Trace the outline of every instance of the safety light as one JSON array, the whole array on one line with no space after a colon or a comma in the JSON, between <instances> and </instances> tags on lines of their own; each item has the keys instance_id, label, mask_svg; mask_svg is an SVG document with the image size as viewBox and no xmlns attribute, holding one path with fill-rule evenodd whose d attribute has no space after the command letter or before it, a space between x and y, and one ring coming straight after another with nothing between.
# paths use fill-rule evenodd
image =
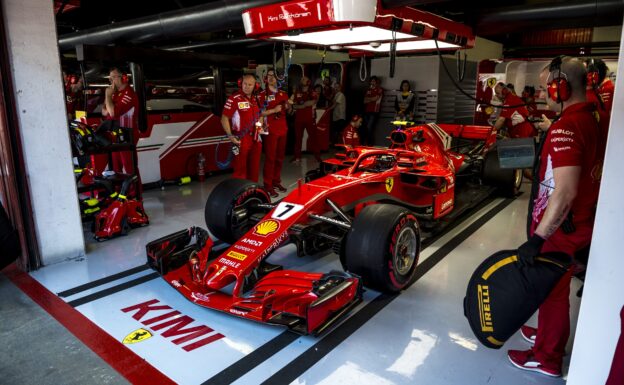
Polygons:
<instances>
[{"instance_id":1,"label":"safety light","mask_svg":"<svg viewBox=\"0 0 624 385\"><path fill-rule=\"evenodd\" d=\"M242 16L247 37L330 47L340 46L345 49L370 52L390 52L391 42L396 41L396 51L436 50L434 39L437 40L439 49L448 49L469 48L474 46L474 35L469 27L435 15L408 7L384 9L378 0L293 0L254 8L244 11Z\"/></svg>"}]
</instances>

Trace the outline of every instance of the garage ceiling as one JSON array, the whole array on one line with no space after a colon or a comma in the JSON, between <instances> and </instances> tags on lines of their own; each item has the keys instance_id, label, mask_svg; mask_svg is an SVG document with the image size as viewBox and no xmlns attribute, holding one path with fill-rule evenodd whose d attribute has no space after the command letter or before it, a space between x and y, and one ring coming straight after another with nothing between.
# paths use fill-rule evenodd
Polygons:
<instances>
[{"instance_id":1,"label":"garage ceiling","mask_svg":"<svg viewBox=\"0 0 624 385\"><path fill-rule=\"evenodd\" d=\"M458 0L381 0L386 7L409 6L428 11L471 26L479 36L503 43L508 47L522 45L522 36L528 32L533 33L552 29L592 27L622 24L624 0L569 1L557 0L508 0L504 2L487 0L482 2L477 2ZM178 11L203 4L212 3L232 4L238 1L211 0L171 0L153 1L147 6L142 2L122 0L92 1L68 0L55 0L56 9L67 3L63 11L57 13L57 26L59 38L98 27L174 11ZM181 45L231 39L239 39L244 37L241 23L231 25L231 29L181 36L160 37L135 44L147 47L156 47ZM232 46L219 44L195 49L226 52L232 50Z\"/></svg>"}]
</instances>

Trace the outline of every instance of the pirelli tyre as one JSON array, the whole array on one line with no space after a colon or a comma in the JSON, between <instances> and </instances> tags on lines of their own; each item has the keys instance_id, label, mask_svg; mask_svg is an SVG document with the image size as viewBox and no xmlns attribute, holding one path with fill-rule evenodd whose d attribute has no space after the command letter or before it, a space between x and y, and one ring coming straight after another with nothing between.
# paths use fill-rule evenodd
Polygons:
<instances>
[{"instance_id":1,"label":"pirelli tyre","mask_svg":"<svg viewBox=\"0 0 624 385\"><path fill-rule=\"evenodd\" d=\"M485 183L496 186L501 195L511 198L515 196L519 193L523 178L523 169L501 169L498 155L496 148L492 148L485 156L482 176Z\"/></svg>"},{"instance_id":2,"label":"pirelli tyre","mask_svg":"<svg viewBox=\"0 0 624 385\"><path fill-rule=\"evenodd\" d=\"M406 288L413 283L421 245L420 231L416 217L411 211L402 207L389 204L376 204L365 207L355 219L347 236L344 259L347 270L362 277L365 286L387 293L394 293Z\"/></svg>"},{"instance_id":3,"label":"pirelli tyre","mask_svg":"<svg viewBox=\"0 0 624 385\"><path fill-rule=\"evenodd\" d=\"M270 203L270 198L266 192L256 183L247 180L239 179L228 179L218 184L211 193L207 200L205 207L205 218L206 224L210 232L219 239L227 243L233 243L249 230L253 226L255 222L251 220L253 215L263 210L257 208L257 204L263 204Z\"/></svg>"}]
</instances>

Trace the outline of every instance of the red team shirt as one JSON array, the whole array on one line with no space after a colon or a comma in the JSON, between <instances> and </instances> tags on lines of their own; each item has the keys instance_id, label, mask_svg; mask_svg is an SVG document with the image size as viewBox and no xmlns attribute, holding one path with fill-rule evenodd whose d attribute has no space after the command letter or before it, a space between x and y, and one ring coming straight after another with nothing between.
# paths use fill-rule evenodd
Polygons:
<instances>
[{"instance_id":1,"label":"red team shirt","mask_svg":"<svg viewBox=\"0 0 624 385\"><path fill-rule=\"evenodd\" d=\"M309 90L306 92L299 90L297 90L294 95L293 101L295 105L300 105L308 101L317 99L317 97L313 91ZM312 118L314 115L312 106L309 107L307 107L300 109L296 110L296 114L301 114L308 113Z\"/></svg>"},{"instance_id":2,"label":"red team shirt","mask_svg":"<svg viewBox=\"0 0 624 385\"><path fill-rule=\"evenodd\" d=\"M614 90L614 83L609 79L602 83L598 89L598 91L604 103L606 111L610 114L611 110L612 110Z\"/></svg>"},{"instance_id":3,"label":"red team shirt","mask_svg":"<svg viewBox=\"0 0 624 385\"><path fill-rule=\"evenodd\" d=\"M128 86L122 90L114 92L111 97L114 105L114 110L115 116L109 116L108 119L113 120L118 120L121 127L131 128L134 130L138 129L138 118L137 114L138 108L138 98L132 87ZM139 137L135 131L135 134L134 140L137 141Z\"/></svg>"},{"instance_id":4,"label":"red team shirt","mask_svg":"<svg viewBox=\"0 0 624 385\"><path fill-rule=\"evenodd\" d=\"M358 132L357 128L350 124L348 124L343 131L342 135L343 141L344 144L350 146L359 146L360 144Z\"/></svg>"},{"instance_id":5,"label":"red team shirt","mask_svg":"<svg viewBox=\"0 0 624 385\"><path fill-rule=\"evenodd\" d=\"M223 109L223 115L227 116L231 121L231 133L240 137L247 135L254 136L255 130L255 123L260 119L260 109L258 103L258 98L254 97L249 98L239 91L228 98Z\"/></svg>"},{"instance_id":6,"label":"red team shirt","mask_svg":"<svg viewBox=\"0 0 624 385\"><path fill-rule=\"evenodd\" d=\"M510 93L505 98L503 106L520 106L513 108L506 108L502 109L500 116L505 118L505 125L510 137L515 138L531 137L535 135L535 130L532 124L527 121L529 113L526 107L521 105L525 104L523 100L519 97Z\"/></svg>"},{"instance_id":7,"label":"red team shirt","mask_svg":"<svg viewBox=\"0 0 624 385\"><path fill-rule=\"evenodd\" d=\"M531 233L535 231L543 216L546 209L549 197L555 188L553 169L566 166L581 166L581 174L579 182L579 192L572 204L573 221L576 231L570 234L565 234L560 227L552 236L547 239L542 251L560 251L572 255L577 251L590 243L592 233L595 210L597 202L606 138L597 121L594 114L595 108L592 103L585 102L572 105L564 110L559 120L552 124L547 134L541 154L541 162L539 172L540 185L538 194L534 202Z\"/></svg>"},{"instance_id":8,"label":"red team shirt","mask_svg":"<svg viewBox=\"0 0 624 385\"><path fill-rule=\"evenodd\" d=\"M282 106L282 112L267 116L267 120L268 130L270 134L283 135L287 134L286 111L286 105L289 99L287 93L281 90L273 92L268 88L259 94L259 99L260 105L267 110L272 109L281 104Z\"/></svg>"},{"instance_id":9,"label":"red team shirt","mask_svg":"<svg viewBox=\"0 0 624 385\"><path fill-rule=\"evenodd\" d=\"M380 110L381 101L383 96L383 90L380 86L375 88L369 88L366 92L365 97L368 98L380 96L378 100L374 102L370 102L365 104L365 112L371 113L379 112Z\"/></svg>"}]
</instances>

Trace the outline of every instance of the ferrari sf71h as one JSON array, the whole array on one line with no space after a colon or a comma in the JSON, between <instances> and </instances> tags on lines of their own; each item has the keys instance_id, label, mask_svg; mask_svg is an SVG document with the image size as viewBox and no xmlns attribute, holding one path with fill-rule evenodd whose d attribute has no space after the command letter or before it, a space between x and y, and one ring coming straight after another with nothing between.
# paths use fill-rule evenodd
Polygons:
<instances>
[{"instance_id":1,"label":"ferrari sf71h","mask_svg":"<svg viewBox=\"0 0 624 385\"><path fill-rule=\"evenodd\" d=\"M206 230L195 226L151 242L146 246L148 263L172 286L189 300L199 305L263 323L283 325L301 334L319 334L362 301L363 286L384 292L398 292L413 283L421 245L421 231L430 231L450 217L477 203L496 188L506 194L515 194L521 181L521 170L503 170L498 167L496 136L490 127L457 125L429 124L394 130L390 135L391 144L388 148L370 147L347 147L333 158L324 161L319 169L311 172L284 198L276 202L256 183L238 179L225 180L214 188L205 205L205 218L210 234L230 246L218 251L213 250L214 243ZM299 257L331 249L338 255L344 270L319 273L285 270L281 266L268 263L267 259L274 251L288 243L295 243Z\"/></svg>"}]
</instances>

